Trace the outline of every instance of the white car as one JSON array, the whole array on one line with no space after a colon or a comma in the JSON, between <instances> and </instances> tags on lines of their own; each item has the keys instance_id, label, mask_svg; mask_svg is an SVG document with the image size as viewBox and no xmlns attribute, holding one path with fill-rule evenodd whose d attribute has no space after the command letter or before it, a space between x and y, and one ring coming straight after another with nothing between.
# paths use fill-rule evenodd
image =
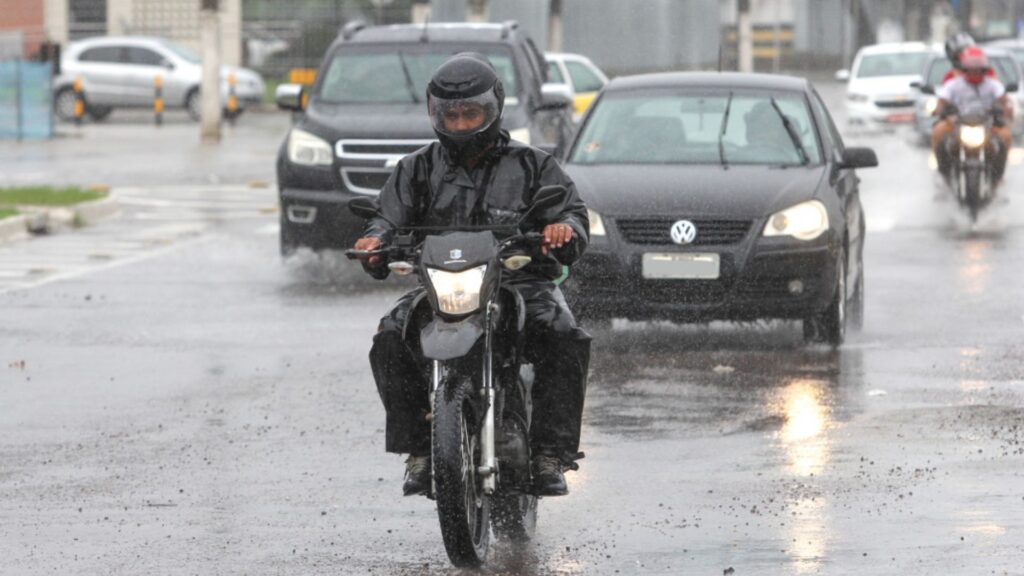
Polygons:
<instances>
[{"instance_id":1,"label":"white car","mask_svg":"<svg viewBox=\"0 0 1024 576\"><path fill-rule=\"evenodd\" d=\"M911 83L920 81L927 61L939 51L935 46L918 42L907 42L872 45L862 48L856 55L851 70L841 70L836 73L837 80L848 81L846 102L848 122L852 126L867 126L871 127L914 122L915 105L918 95Z\"/></svg>"},{"instance_id":2,"label":"white car","mask_svg":"<svg viewBox=\"0 0 1024 576\"><path fill-rule=\"evenodd\" d=\"M162 38L127 36L105 36L70 43L61 57L61 74L53 81L54 109L57 116L64 121L74 120L75 100L73 85L77 77L81 79L86 111L94 119L104 119L114 108L153 108L156 77L162 80L162 97L166 109L185 109L193 119L198 120L200 113L199 89L202 75L202 64L199 56L188 48ZM222 66L220 76L221 101L227 106L230 74L235 76L235 94L239 112L262 101L265 89L263 80L257 72L243 68Z\"/></svg>"},{"instance_id":3,"label":"white car","mask_svg":"<svg viewBox=\"0 0 1024 576\"><path fill-rule=\"evenodd\" d=\"M574 93L573 116L576 121L586 112L598 93L608 81L607 76L587 57L579 54L567 53L545 53L545 58L548 64L548 83L566 84Z\"/></svg>"}]
</instances>

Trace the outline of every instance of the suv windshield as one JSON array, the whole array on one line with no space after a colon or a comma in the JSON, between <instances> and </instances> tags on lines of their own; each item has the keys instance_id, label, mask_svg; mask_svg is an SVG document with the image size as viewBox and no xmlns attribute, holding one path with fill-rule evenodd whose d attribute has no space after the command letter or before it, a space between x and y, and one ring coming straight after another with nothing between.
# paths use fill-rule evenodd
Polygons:
<instances>
[{"instance_id":1,"label":"suv windshield","mask_svg":"<svg viewBox=\"0 0 1024 576\"><path fill-rule=\"evenodd\" d=\"M862 57L856 72L856 78L867 78L891 76L899 76L920 75L927 59L932 53L923 51L921 52L898 52L866 55Z\"/></svg>"},{"instance_id":2,"label":"suv windshield","mask_svg":"<svg viewBox=\"0 0 1024 576\"><path fill-rule=\"evenodd\" d=\"M347 47L334 53L323 79L319 86L318 96L321 100L331 103L413 103L423 101L428 83L435 70L452 55L460 52L473 51L484 54L498 71L506 93L506 104L513 105L517 103L518 83L511 53L507 50L482 48L478 46L458 46L439 44L430 44L425 46L410 45L399 48L394 45Z\"/></svg>"},{"instance_id":3,"label":"suv windshield","mask_svg":"<svg viewBox=\"0 0 1024 576\"><path fill-rule=\"evenodd\" d=\"M668 92L640 93L633 92L609 93L600 100L576 143L570 161L581 164L736 164L784 165L820 164L821 156L817 133L803 94L720 90L713 92L689 93ZM783 113L791 128L783 121Z\"/></svg>"},{"instance_id":4,"label":"suv windshield","mask_svg":"<svg viewBox=\"0 0 1024 576\"><path fill-rule=\"evenodd\" d=\"M990 63L994 69L998 80L1005 85L1012 83L1016 85L1019 81L1016 64L1012 57L1006 56L995 56L990 58ZM952 65L948 58L937 58L931 63L926 80L926 85L937 86L942 85L942 81L946 74L952 69Z\"/></svg>"}]
</instances>

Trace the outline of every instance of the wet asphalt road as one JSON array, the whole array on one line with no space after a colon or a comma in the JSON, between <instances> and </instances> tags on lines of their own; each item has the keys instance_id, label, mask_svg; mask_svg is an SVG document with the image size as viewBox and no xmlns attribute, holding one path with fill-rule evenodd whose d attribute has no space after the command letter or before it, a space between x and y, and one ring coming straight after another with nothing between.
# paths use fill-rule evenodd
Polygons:
<instances>
[{"instance_id":1,"label":"wet asphalt road","mask_svg":"<svg viewBox=\"0 0 1024 576\"><path fill-rule=\"evenodd\" d=\"M272 176L271 158L287 122L278 116L254 117L236 151L208 154L202 170L181 175L182 184L230 182L252 202L202 203L215 189L188 195L154 185L173 183L175 170L159 168L159 178L140 170L118 185L138 186L120 217L71 236L94 264L0 289L0 574L450 574L430 500L400 498L401 458L383 453L383 415L365 358L377 319L401 291L392 284L372 283L335 257L301 256L282 265L276 255L272 190L245 184ZM495 547L489 574L1024 574L1024 192L1024 167L1014 161L1003 190L1007 198L974 230L937 191L925 152L898 134L849 135L847 143L875 146L883 167L862 173L863 202L868 217L866 327L838 351L802 345L798 324L678 326L619 323L596 333L580 472L569 474L571 496L542 501L537 539L523 548ZM38 258L76 248L57 235L0 249L0 270L11 270L26 250ZM147 238L126 257L111 249L98 259L91 244ZM5 178L30 181L38 160L23 158ZM138 133L127 123L97 128L86 139ZM87 172L68 155L64 179ZM825 86L826 96L841 117L839 90ZM45 152L63 163L70 146ZM116 179L121 172L107 159L101 168ZM172 153L170 167L189 164ZM137 200L149 192L161 202Z\"/></svg>"}]
</instances>

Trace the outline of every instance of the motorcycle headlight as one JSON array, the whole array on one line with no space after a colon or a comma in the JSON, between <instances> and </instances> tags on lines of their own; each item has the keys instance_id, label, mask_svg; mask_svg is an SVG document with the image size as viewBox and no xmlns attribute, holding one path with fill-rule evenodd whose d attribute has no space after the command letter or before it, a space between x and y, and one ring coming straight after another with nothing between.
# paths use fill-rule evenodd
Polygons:
<instances>
[{"instance_id":1,"label":"motorcycle headlight","mask_svg":"<svg viewBox=\"0 0 1024 576\"><path fill-rule=\"evenodd\" d=\"M332 149L328 142L303 130L293 129L290 133L288 141L288 159L295 164L310 166L321 165L331 165L333 161Z\"/></svg>"},{"instance_id":2,"label":"motorcycle headlight","mask_svg":"<svg viewBox=\"0 0 1024 576\"><path fill-rule=\"evenodd\" d=\"M595 211L588 208L587 210L589 222L589 232L590 236L606 236L606 231L601 216Z\"/></svg>"},{"instance_id":3,"label":"motorcycle headlight","mask_svg":"<svg viewBox=\"0 0 1024 576\"><path fill-rule=\"evenodd\" d=\"M802 240L813 240L829 229L829 222L826 208L820 201L812 200L773 214L769 219L764 230L763 236L790 236Z\"/></svg>"},{"instance_id":4,"label":"motorcycle headlight","mask_svg":"<svg viewBox=\"0 0 1024 576\"><path fill-rule=\"evenodd\" d=\"M973 148L981 147L985 142L986 132L984 126L961 126L960 131L960 140L966 147Z\"/></svg>"},{"instance_id":5,"label":"motorcycle headlight","mask_svg":"<svg viewBox=\"0 0 1024 576\"><path fill-rule=\"evenodd\" d=\"M468 314L477 310L480 305L480 296L487 265L483 265L459 272L452 272L431 268L427 269L430 282L435 294L441 312L454 315Z\"/></svg>"},{"instance_id":6,"label":"motorcycle headlight","mask_svg":"<svg viewBox=\"0 0 1024 576\"><path fill-rule=\"evenodd\" d=\"M924 112L928 115L932 115L935 111L938 103L938 99L934 97L930 97L925 100L924 105Z\"/></svg>"},{"instance_id":7,"label":"motorcycle headlight","mask_svg":"<svg viewBox=\"0 0 1024 576\"><path fill-rule=\"evenodd\" d=\"M521 128L509 131L510 138L517 141L530 146L531 141L529 128Z\"/></svg>"}]
</instances>

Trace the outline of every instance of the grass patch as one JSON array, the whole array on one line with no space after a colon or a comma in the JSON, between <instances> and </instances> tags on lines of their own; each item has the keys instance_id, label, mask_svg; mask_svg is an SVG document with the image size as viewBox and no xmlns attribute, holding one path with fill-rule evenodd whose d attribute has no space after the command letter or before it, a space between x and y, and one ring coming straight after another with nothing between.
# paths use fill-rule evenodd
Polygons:
<instances>
[{"instance_id":1,"label":"grass patch","mask_svg":"<svg viewBox=\"0 0 1024 576\"><path fill-rule=\"evenodd\" d=\"M0 207L0 219L2 219L13 216L20 214L17 210L5 208Z\"/></svg>"},{"instance_id":2,"label":"grass patch","mask_svg":"<svg viewBox=\"0 0 1024 576\"><path fill-rule=\"evenodd\" d=\"M25 205L52 206L66 206L103 198L108 194L103 191L91 190L75 187L63 187L59 188L44 186L31 187L0 188L0 206Z\"/></svg>"}]
</instances>

